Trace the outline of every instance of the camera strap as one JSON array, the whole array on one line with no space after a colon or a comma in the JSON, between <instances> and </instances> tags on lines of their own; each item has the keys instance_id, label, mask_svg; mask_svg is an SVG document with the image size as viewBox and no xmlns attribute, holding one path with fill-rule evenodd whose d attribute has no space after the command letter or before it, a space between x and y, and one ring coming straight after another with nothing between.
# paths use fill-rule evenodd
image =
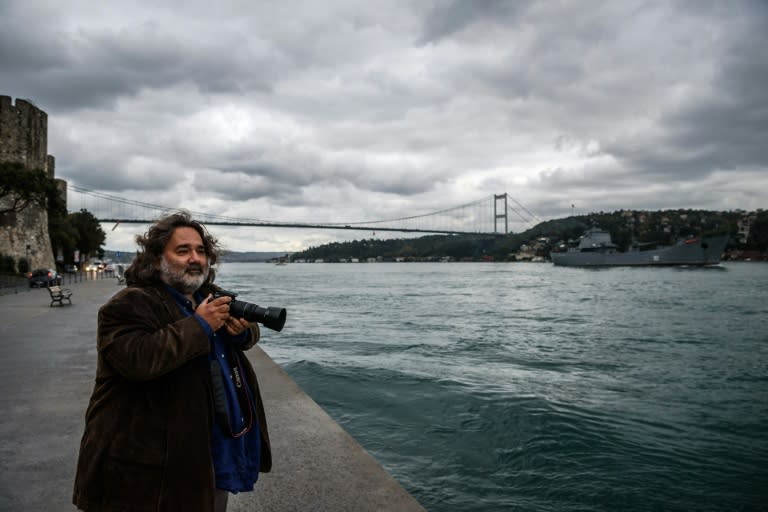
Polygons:
<instances>
[{"instance_id":1,"label":"camera strap","mask_svg":"<svg viewBox=\"0 0 768 512\"><path fill-rule=\"evenodd\" d=\"M214 359L210 361L210 371L214 402L214 409L216 420L223 432L233 438L238 438L244 435L252 429L254 416L253 402L245 380L245 373L237 352L226 345L223 347L229 368L227 373L218 360ZM242 415L244 424L242 429L232 429L230 398L225 379L229 379L233 386L229 389L234 389L234 395L231 399L237 401L231 405L238 405L239 415Z\"/></svg>"}]
</instances>

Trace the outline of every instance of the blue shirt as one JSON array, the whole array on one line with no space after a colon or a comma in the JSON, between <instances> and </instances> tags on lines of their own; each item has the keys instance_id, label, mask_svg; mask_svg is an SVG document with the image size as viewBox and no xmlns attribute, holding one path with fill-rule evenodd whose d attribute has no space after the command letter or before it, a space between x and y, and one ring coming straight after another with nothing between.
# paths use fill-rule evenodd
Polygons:
<instances>
[{"instance_id":1,"label":"blue shirt","mask_svg":"<svg viewBox=\"0 0 768 512\"><path fill-rule=\"evenodd\" d=\"M167 285L166 287L174 297L182 312L187 316L194 316L208 335L211 344L210 361L216 360L221 367L226 398L229 426L226 433L219 423L218 418L214 419L211 440L211 447L217 488L235 493L253 490L254 483L258 480L261 442L257 412L253 398L253 393L239 367L234 373L228 355L232 348L243 344L247 338L247 332L237 336L230 335L224 327L215 332L205 320L194 312L194 305L190 300L175 289ZM241 410L240 403L237 398L236 379L243 385L248 397L246 406L251 410ZM237 434L244 430L250 424L250 430L238 437L233 437L230 432ZM198 304L204 299L197 291L194 296Z\"/></svg>"}]
</instances>

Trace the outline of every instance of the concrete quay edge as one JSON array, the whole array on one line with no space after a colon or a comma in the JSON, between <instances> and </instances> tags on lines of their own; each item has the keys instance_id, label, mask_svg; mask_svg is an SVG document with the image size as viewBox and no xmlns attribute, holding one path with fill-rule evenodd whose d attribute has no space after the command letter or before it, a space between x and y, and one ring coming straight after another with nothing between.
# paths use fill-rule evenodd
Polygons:
<instances>
[{"instance_id":1,"label":"concrete quay edge","mask_svg":"<svg viewBox=\"0 0 768 512\"><path fill-rule=\"evenodd\" d=\"M50 307L49 293L44 288L0 295L0 455L0 510L49 511L75 511L71 498L74 474L85 409L92 390L96 362L95 334L97 309L120 288L113 278L64 284L73 291L73 306ZM261 475L254 492L230 495L228 511L232 512L255 511L412 512L425 510L391 475L291 379L258 345L247 354L257 372L265 405L273 448L273 468L271 473Z\"/></svg>"}]
</instances>

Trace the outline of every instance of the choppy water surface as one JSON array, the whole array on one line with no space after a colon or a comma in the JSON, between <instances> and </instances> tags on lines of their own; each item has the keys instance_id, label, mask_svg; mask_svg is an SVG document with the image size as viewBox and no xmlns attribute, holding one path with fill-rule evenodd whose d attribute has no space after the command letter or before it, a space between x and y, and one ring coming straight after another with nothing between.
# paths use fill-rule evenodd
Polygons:
<instances>
[{"instance_id":1,"label":"choppy water surface","mask_svg":"<svg viewBox=\"0 0 768 512\"><path fill-rule=\"evenodd\" d=\"M548 264L241 264L229 263L220 268L219 283L241 293L240 299L289 309L288 323L281 334L265 330L263 347L288 373L430 511L688 510L765 510L768 505L768 264L725 264L720 268L619 268L596 270L553 267Z\"/></svg>"}]
</instances>

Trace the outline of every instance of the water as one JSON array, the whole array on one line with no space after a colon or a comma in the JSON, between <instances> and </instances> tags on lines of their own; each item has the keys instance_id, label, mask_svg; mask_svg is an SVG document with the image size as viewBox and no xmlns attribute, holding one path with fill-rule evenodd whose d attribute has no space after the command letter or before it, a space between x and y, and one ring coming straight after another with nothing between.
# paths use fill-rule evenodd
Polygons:
<instances>
[{"instance_id":1,"label":"water","mask_svg":"<svg viewBox=\"0 0 768 512\"><path fill-rule=\"evenodd\" d=\"M728 263L719 268L619 268L596 270L554 267L548 264L293 264L285 266L229 263L221 267L218 282L259 305L288 307L288 324L281 334L264 329L263 349L430 511L703 510L768 510L768 264Z\"/></svg>"}]
</instances>

